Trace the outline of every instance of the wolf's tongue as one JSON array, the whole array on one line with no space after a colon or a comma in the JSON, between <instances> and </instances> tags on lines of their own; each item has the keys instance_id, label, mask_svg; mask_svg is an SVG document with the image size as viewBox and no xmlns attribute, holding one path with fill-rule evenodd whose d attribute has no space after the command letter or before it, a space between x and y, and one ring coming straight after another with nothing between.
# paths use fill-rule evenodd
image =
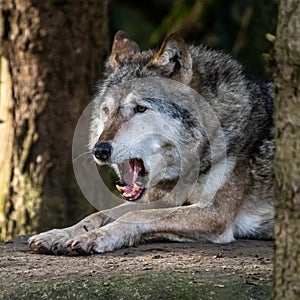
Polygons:
<instances>
[{"instance_id":1,"label":"wolf's tongue","mask_svg":"<svg viewBox=\"0 0 300 300\"><path fill-rule=\"evenodd\" d=\"M133 188L133 186L131 185L126 185L124 191L125 194L130 194Z\"/></svg>"}]
</instances>

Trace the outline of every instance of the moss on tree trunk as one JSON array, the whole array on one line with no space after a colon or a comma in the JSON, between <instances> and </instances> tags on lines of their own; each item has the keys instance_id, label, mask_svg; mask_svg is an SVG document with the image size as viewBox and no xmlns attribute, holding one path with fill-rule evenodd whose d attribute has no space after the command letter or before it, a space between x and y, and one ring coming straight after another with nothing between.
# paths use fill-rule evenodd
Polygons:
<instances>
[{"instance_id":1,"label":"moss on tree trunk","mask_svg":"<svg viewBox=\"0 0 300 300\"><path fill-rule=\"evenodd\" d=\"M71 150L73 131L81 112L91 99L95 82L101 74L103 62L107 48L107 1L15 0L8 0L0 3L0 54L8 60L8 72L12 81L11 94L13 104L8 112L13 121L9 128L13 139L0 142L8 143L8 148L12 147L12 153L1 153L10 163L9 170L0 176L7 179L6 193L1 192L0 222L1 238L5 239L17 234L46 229L53 226L65 226L76 221L93 210L81 194L74 179L71 160ZM1 106L7 99L1 97Z\"/></svg>"},{"instance_id":2,"label":"moss on tree trunk","mask_svg":"<svg viewBox=\"0 0 300 300\"><path fill-rule=\"evenodd\" d=\"M276 153L274 163L275 181L276 225L275 232L276 236L274 282L274 299L300 299L300 154L300 38L300 0L281 0L279 6L279 17L275 50L276 70L274 79L276 92L275 101L276 149Z\"/></svg>"}]
</instances>

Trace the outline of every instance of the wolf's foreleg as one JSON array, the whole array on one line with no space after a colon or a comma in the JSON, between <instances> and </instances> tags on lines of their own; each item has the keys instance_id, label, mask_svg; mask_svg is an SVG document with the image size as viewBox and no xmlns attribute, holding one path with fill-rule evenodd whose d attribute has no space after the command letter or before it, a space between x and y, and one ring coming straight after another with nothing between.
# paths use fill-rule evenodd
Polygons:
<instances>
[{"instance_id":1,"label":"wolf's foreleg","mask_svg":"<svg viewBox=\"0 0 300 300\"><path fill-rule=\"evenodd\" d=\"M172 237L169 239L182 241L187 240L189 241L203 238L214 242L227 243L234 240L233 233L234 214L228 211L227 214L222 211L215 208L211 208L203 209L196 205L180 207L150 210L145 210L127 213L116 221L101 228L90 231L69 240L67 244L69 252L75 254L85 254L102 253L115 250L124 246L131 246L139 242L143 236L151 235L152 234L157 235L161 234L162 237Z\"/></svg>"}]
</instances>

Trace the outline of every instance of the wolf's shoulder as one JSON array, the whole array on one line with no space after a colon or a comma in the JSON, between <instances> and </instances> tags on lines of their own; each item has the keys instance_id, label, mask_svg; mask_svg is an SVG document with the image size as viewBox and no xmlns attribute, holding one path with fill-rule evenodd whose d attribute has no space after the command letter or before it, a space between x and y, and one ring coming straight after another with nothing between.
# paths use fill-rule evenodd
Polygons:
<instances>
[{"instance_id":1,"label":"wolf's shoulder","mask_svg":"<svg viewBox=\"0 0 300 300\"><path fill-rule=\"evenodd\" d=\"M190 44L189 48L193 63L193 70L194 78L200 82L195 84L196 90L198 85L201 90L209 89L209 91L215 94L218 93L218 89L221 87L224 92L224 87L230 92L242 92L246 90L251 93L252 92L258 96L262 97L264 96L271 99L273 98L273 87L271 83L265 82L249 72L244 65L230 55L221 50L216 50L202 44L198 45Z\"/></svg>"},{"instance_id":2,"label":"wolf's shoulder","mask_svg":"<svg viewBox=\"0 0 300 300\"><path fill-rule=\"evenodd\" d=\"M209 73L218 71L222 75L226 76L231 75L232 72L237 75L241 75L244 71L244 66L236 60L229 54L221 50L216 50L211 48L203 44L197 45L192 44L188 46L192 57L194 70L202 73L205 72Z\"/></svg>"}]
</instances>

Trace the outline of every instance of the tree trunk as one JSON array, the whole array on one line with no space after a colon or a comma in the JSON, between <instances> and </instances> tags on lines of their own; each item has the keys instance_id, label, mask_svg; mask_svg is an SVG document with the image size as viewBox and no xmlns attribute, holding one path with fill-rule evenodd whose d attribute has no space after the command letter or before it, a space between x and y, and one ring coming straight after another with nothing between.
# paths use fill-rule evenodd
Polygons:
<instances>
[{"instance_id":1,"label":"tree trunk","mask_svg":"<svg viewBox=\"0 0 300 300\"><path fill-rule=\"evenodd\" d=\"M275 49L276 70L274 79L276 95L275 96L275 113L274 115L276 127L276 151L274 163L275 183L276 224L275 231L276 238L274 280L274 299L300 299L300 0L281 0L279 6L279 16Z\"/></svg>"},{"instance_id":2,"label":"tree trunk","mask_svg":"<svg viewBox=\"0 0 300 300\"><path fill-rule=\"evenodd\" d=\"M1 239L6 239L14 235L43 230L56 226L65 226L76 221L93 210L92 206L85 200L77 186L73 173L71 157L72 138L76 123L82 111L92 98L93 88L102 71L103 61L108 46L107 23L107 0L96 1L88 0L0 0L0 40L1 68L0 129L1 135L0 162L5 168L1 165L0 180L1 184L0 197L0 231Z\"/></svg>"}]
</instances>

